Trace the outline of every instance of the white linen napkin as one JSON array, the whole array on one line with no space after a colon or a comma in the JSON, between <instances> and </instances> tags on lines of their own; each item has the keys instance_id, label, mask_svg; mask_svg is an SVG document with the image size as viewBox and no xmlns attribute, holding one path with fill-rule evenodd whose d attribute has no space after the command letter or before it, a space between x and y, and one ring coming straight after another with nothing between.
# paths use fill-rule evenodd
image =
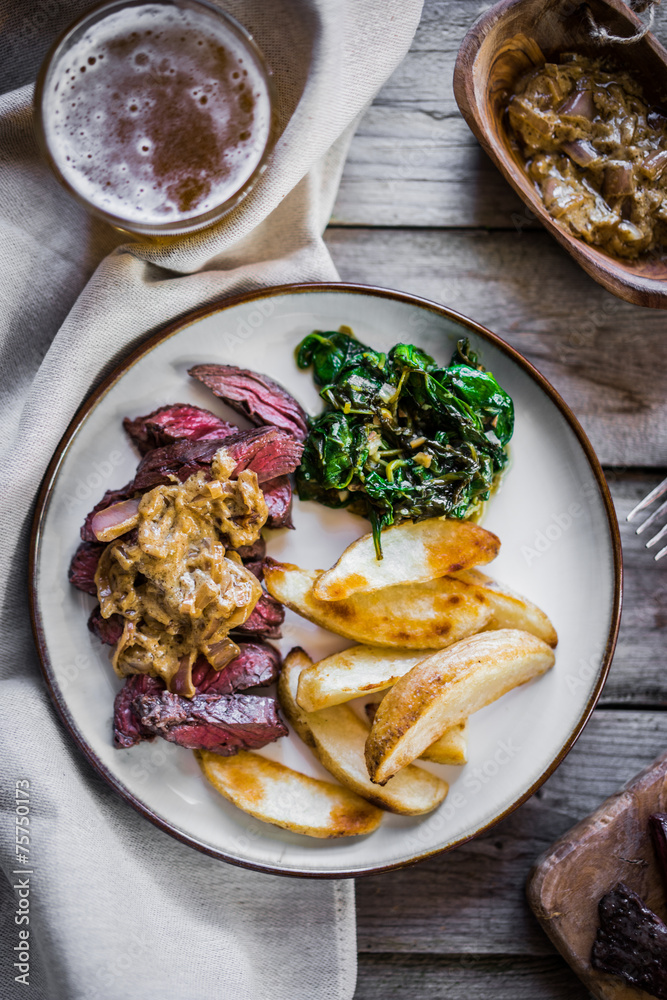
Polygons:
<instances>
[{"instance_id":1,"label":"white linen napkin","mask_svg":"<svg viewBox=\"0 0 667 1000\"><path fill-rule=\"evenodd\" d=\"M27 547L34 497L52 453L81 401L119 359L153 330L202 303L259 286L307 280L337 280L336 272L322 241L349 141L360 114L406 51L420 16L422 0L230 0L224 6L252 32L275 72L282 128L271 167L252 194L223 223L164 248L145 242L127 243L107 225L94 220L60 188L39 158L33 138L30 83L53 36L90 3L73 0L45 4L27 0L0 0L0 369L2 374L0 483L2 626L0 673L0 863L0 997L51 1000L220 1000L335 1000L352 997L357 976L353 884L349 881L293 880L249 872L220 863L178 843L132 810L95 775L55 716L39 672L27 609ZM16 781L30 782L30 835L29 924L16 922L26 895L16 859ZM16 977L26 928L30 955L29 990Z\"/></svg>"}]
</instances>

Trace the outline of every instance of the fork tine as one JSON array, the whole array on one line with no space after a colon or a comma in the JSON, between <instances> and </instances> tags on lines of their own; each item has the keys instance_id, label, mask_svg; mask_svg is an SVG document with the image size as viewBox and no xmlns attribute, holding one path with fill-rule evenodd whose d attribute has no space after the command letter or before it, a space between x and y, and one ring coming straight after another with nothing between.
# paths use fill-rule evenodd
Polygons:
<instances>
[{"instance_id":1,"label":"fork tine","mask_svg":"<svg viewBox=\"0 0 667 1000\"><path fill-rule=\"evenodd\" d=\"M632 521L638 513L644 510L657 499L663 496L667 491L667 479L665 479L637 504L633 510L628 514L626 520L628 521Z\"/></svg>"},{"instance_id":2,"label":"fork tine","mask_svg":"<svg viewBox=\"0 0 667 1000\"><path fill-rule=\"evenodd\" d=\"M657 561L667 554L667 546L664 546L655 556L654 558L656 562Z\"/></svg>"},{"instance_id":3,"label":"fork tine","mask_svg":"<svg viewBox=\"0 0 667 1000\"><path fill-rule=\"evenodd\" d=\"M646 546L648 548L652 547L666 535L667 535L667 523L658 531L656 535L651 538L647 541Z\"/></svg>"},{"instance_id":4,"label":"fork tine","mask_svg":"<svg viewBox=\"0 0 667 1000\"><path fill-rule=\"evenodd\" d=\"M667 499L647 518L636 528L636 534L641 534L651 526L663 513L667 512Z\"/></svg>"}]
</instances>

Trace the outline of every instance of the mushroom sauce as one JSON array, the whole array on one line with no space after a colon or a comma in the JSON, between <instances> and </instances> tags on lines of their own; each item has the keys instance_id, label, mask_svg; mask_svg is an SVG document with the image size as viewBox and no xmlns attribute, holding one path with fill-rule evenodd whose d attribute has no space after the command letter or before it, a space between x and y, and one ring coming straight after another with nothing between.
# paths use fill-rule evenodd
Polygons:
<instances>
[{"instance_id":1,"label":"mushroom sauce","mask_svg":"<svg viewBox=\"0 0 667 1000\"><path fill-rule=\"evenodd\" d=\"M593 59L577 54L565 54L558 63L548 63L523 77L508 106L509 127L525 160L526 171L540 193L547 211L574 235L618 257L632 259L661 249L667 238L667 111L648 105L638 84L626 71L614 71L601 59Z\"/></svg>"}]
</instances>

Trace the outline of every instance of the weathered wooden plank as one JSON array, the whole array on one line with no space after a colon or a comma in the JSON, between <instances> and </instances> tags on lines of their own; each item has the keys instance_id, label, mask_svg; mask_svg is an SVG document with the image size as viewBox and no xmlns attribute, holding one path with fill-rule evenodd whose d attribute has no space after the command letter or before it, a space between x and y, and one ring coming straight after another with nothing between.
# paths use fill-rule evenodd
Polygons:
<instances>
[{"instance_id":1,"label":"weathered wooden plank","mask_svg":"<svg viewBox=\"0 0 667 1000\"><path fill-rule=\"evenodd\" d=\"M394 998L408 998L414 1000L490 1000L564 1000L586 1000L590 995L563 961L556 956L537 958L516 957L494 958L472 956L448 957L377 955L361 955L359 960L358 979L355 1000L390 1000Z\"/></svg>"},{"instance_id":2,"label":"weathered wooden plank","mask_svg":"<svg viewBox=\"0 0 667 1000\"><path fill-rule=\"evenodd\" d=\"M483 226L506 228L524 224L523 205L480 150L458 111L452 88L453 69L459 45L470 26L489 4L463 0L426 0L421 22L408 55L378 95L361 122L353 140L334 211L334 222L359 225L460 227ZM664 44L667 39L667 10L658 8L655 33Z\"/></svg>"},{"instance_id":3,"label":"weathered wooden plank","mask_svg":"<svg viewBox=\"0 0 667 1000\"><path fill-rule=\"evenodd\" d=\"M495 955L553 955L553 948L528 909L524 894L525 880L534 861L551 843L662 752L667 742L667 713L598 709L567 759L527 803L485 835L452 852L405 870L357 880L357 913L360 952Z\"/></svg>"},{"instance_id":4,"label":"weathered wooden plank","mask_svg":"<svg viewBox=\"0 0 667 1000\"><path fill-rule=\"evenodd\" d=\"M546 233L369 229L332 228L326 231L326 241L342 279L406 290L439 301L490 327L530 359L554 385L579 418L604 464L659 467L667 463L667 343L665 313L624 303L591 280Z\"/></svg>"},{"instance_id":5,"label":"weathered wooden plank","mask_svg":"<svg viewBox=\"0 0 667 1000\"><path fill-rule=\"evenodd\" d=\"M652 552L645 548L646 535L636 536L636 523L628 524L625 519L627 514L644 495L665 476L658 474L650 476L609 469L607 475L620 525L624 559L624 605L617 649L603 694L602 703L666 704L667 699L667 566L664 559L656 564Z\"/></svg>"}]
</instances>

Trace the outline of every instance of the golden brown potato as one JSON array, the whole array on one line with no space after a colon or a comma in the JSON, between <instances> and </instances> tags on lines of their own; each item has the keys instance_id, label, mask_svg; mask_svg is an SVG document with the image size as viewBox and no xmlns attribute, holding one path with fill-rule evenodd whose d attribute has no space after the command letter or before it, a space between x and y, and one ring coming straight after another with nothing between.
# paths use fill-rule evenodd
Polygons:
<instances>
[{"instance_id":1,"label":"golden brown potato","mask_svg":"<svg viewBox=\"0 0 667 1000\"><path fill-rule=\"evenodd\" d=\"M441 737L433 743L420 755L420 759L427 760L438 764L459 766L468 762L468 721L464 720L446 730Z\"/></svg>"},{"instance_id":2,"label":"golden brown potato","mask_svg":"<svg viewBox=\"0 0 667 1000\"><path fill-rule=\"evenodd\" d=\"M467 720L445 731L441 737L437 740L421 754L419 759L445 765L461 766L468 762L468 724ZM376 699L372 699L364 705L366 715L371 725L384 694Z\"/></svg>"},{"instance_id":3,"label":"golden brown potato","mask_svg":"<svg viewBox=\"0 0 667 1000\"><path fill-rule=\"evenodd\" d=\"M554 652L545 642L525 631L505 629L476 635L460 641L450 648L433 654L416 665L390 689L377 710L366 745L365 755L371 781L382 784L419 756L447 730L516 686L523 684L548 670L554 663Z\"/></svg>"},{"instance_id":4,"label":"golden brown potato","mask_svg":"<svg viewBox=\"0 0 667 1000\"><path fill-rule=\"evenodd\" d=\"M554 648L559 641L555 628L545 613L529 600L475 569L469 569L452 574L456 579L482 588L492 607L492 617L485 629L515 628L530 632Z\"/></svg>"},{"instance_id":5,"label":"golden brown potato","mask_svg":"<svg viewBox=\"0 0 667 1000\"><path fill-rule=\"evenodd\" d=\"M260 820L299 833L318 838L332 838L361 835L373 832L380 825L383 812L347 788L310 777L250 751L239 751L237 755L226 757L202 750L196 754L205 776L221 794L239 808Z\"/></svg>"},{"instance_id":6,"label":"golden brown potato","mask_svg":"<svg viewBox=\"0 0 667 1000\"><path fill-rule=\"evenodd\" d=\"M375 592L355 594L343 601L319 601L313 596L312 588L320 573L266 559L264 577L267 589L273 597L302 616L326 629L361 643L375 646L423 649L443 648L484 628L491 619L491 604L483 589L448 576L427 582L387 588Z\"/></svg>"},{"instance_id":7,"label":"golden brown potato","mask_svg":"<svg viewBox=\"0 0 667 1000\"><path fill-rule=\"evenodd\" d=\"M409 650L361 645L355 645L304 668L300 674L297 701L300 707L307 712L312 712L386 689L422 659L429 655L429 650Z\"/></svg>"},{"instance_id":8,"label":"golden brown potato","mask_svg":"<svg viewBox=\"0 0 667 1000\"><path fill-rule=\"evenodd\" d=\"M317 600L338 601L357 593L374 591L401 584L428 581L456 571L490 562L499 553L500 539L474 522L435 517L414 523L409 521L390 527L382 532L382 560L377 559L371 534L364 535L347 547L333 567L322 574L313 586L313 595Z\"/></svg>"},{"instance_id":9,"label":"golden brown potato","mask_svg":"<svg viewBox=\"0 0 667 1000\"><path fill-rule=\"evenodd\" d=\"M280 703L289 722L327 770L343 784L378 806L396 813L415 815L431 811L442 802L448 791L448 785L432 773L411 765L405 768L382 787L370 782L363 751L370 728L346 705L337 705L312 713L305 712L297 705L296 696L300 672L312 662L304 651L298 648L291 651L285 660L279 681L278 692Z\"/></svg>"}]
</instances>

